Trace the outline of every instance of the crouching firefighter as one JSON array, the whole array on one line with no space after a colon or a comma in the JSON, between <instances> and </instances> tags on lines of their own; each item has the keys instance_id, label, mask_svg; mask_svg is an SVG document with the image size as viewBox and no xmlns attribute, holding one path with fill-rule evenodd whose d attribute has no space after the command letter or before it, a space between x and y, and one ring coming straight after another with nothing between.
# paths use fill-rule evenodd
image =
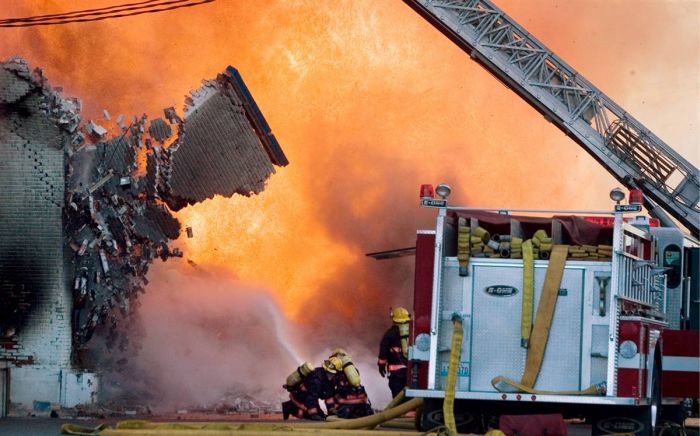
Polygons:
<instances>
[{"instance_id":1,"label":"crouching firefighter","mask_svg":"<svg viewBox=\"0 0 700 436\"><path fill-rule=\"evenodd\" d=\"M393 397L397 396L407 384L408 343L410 314L404 307L397 307L390 312L390 314L393 324L385 333L381 340L378 359L378 367L380 375L384 378L388 372L389 386Z\"/></svg>"},{"instance_id":2,"label":"crouching firefighter","mask_svg":"<svg viewBox=\"0 0 700 436\"><path fill-rule=\"evenodd\" d=\"M344 349L338 348L331 354L330 358L337 358L341 360L342 366L342 371L338 371L332 380L334 396L326 400L326 405L329 415L334 414L341 418L347 419L356 418L372 415L373 411L364 386L362 386L359 372L353 363L351 358Z\"/></svg>"},{"instance_id":3,"label":"crouching firefighter","mask_svg":"<svg viewBox=\"0 0 700 436\"><path fill-rule=\"evenodd\" d=\"M314 369L307 361L287 378L287 382L283 387L289 391L290 400L282 403L283 418L287 420L290 415L300 419L325 420L325 415L319 404L320 399L325 400L332 397L333 393L332 379L343 366L339 358L332 358L323 362L322 366Z\"/></svg>"}]
</instances>

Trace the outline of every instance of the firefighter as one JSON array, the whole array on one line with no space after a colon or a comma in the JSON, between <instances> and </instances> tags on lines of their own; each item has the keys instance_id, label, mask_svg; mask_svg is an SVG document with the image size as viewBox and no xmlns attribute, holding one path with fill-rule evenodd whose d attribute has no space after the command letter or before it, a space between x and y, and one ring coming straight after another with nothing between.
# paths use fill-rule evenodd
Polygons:
<instances>
[{"instance_id":1,"label":"firefighter","mask_svg":"<svg viewBox=\"0 0 700 436\"><path fill-rule=\"evenodd\" d=\"M408 311L402 307L398 307L392 310L390 314L393 324L385 333L381 340L378 361L378 367L380 375L384 378L388 372L389 386L392 393L392 397L396 397L407 384L407 343L409 332L409 326L410 316Z\"/></svg>"},{"instance_id":2,"label":"firefighter","mask_svg":"<svg viewBox=\"0 0 700 436\"><path fill-rule=\"evenodd\" d=\"M333 395L332 378L340 371L342 371L342 362L336 356L323 362L322 366L315 369L305 376L296 384L292 386L285 384L283 387L289 391L290 401L282 402L283 419L287 420L290 415L302 419L308 419L318 421L325 420L325 415L319 404L320 399L326 400Z\"/></svg>"},{"instance_id":3,"label":"firefighter","mask_svg":"<svg viewBox=\"0 0 700 436\"><path fill-rule=\"evenodd\" d=\"M333 380L333 396L326 400L326 405L329 415L334 414L341 418L347 419L356 418L372 415L373 411L365 389L360 380L359 372L352 362L352 359L343 348L338 348L331 354L330 358L337 358L341 360L342 364L342 371L338 371Z\"/></svg>"}]
</instances>

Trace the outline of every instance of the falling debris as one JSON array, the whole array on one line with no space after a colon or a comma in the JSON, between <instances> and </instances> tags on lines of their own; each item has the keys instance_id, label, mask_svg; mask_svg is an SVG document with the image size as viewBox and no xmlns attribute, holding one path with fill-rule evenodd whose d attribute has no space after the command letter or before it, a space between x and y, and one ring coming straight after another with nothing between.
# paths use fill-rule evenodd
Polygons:
<instances>
[{"instance_id":1,"label":"falling debris","mask_svg":"<svg viewBox=\"0 0 700 436\"><path fill-rule=\"evenodd\" d=\"M150 136L154 139L160 143L162 143L169 138L172 134L172 129L162 118L157 118L151 122L149 129Z\"/></svg>"},{"instance_id":2,"label":"falling debris","mask_svg":"<svg viewBox=\"0 0 700 436\"><path fill-rule=\"evenodd\" d=\"M214 80L204 81L202 87L192 92L186 101L184 120L179 119L170 108L165 111L167 119L176 120L180 135L169 149L156 149L153 159L148 160L148 182L156 185L155 192L175 211L189 204L193 204L218 195L230 196L236 193L247 196L261 192L264 188L264 182L274 171L273 164L284 165L288 163L275 138L270 132L255 103L236 70L230 67ZM152 127L155 133L162 129Z\"/></svg>"},{"instance_id":3,"label":"falling debris","mask_svg":"<svg viewBox=\"0 0 700 436\"><path fill-rule=\"evenodd\" d=\"M274 172L273 165L287 165L287 160L266 124L261 129L261 114L237 72L231 67L188 97L183 118L172 108L165 109L165 119L157 118L150 122L146 116L136 117L126 127L123 114L118 116L119 136L108 139L108 129L91 120L80 129L80 100L63 98L47 84L40 70L31 71L25 61L15 58L0 64L0 152L9 147L7 137L17 138L17 146L26 148L30 137L61 158L65 176L60 183L42 175L43 150L29 150L33 166L24 178L48 180L47 197L64 214L58 229L69 249L64 263L73 296L71 323L74 345L84 346L98 330L104 331L107 346L125 350L129 343L129 324L139 293L144 293L148 282L146 274L154 258L183 257L182 251L169 243L180 236L181 225L170 212L217 195L229 196L238 193L246 196L263 191L266 179ZM29 310L24 302L12 300L8 312L17 315L0 320L0 331L15 331L23 326L15 318L26 318ZM27 286L20 275L10 276L0 261L0 276L15 277L18 283L2 284L0 298L6 299L5 290L20 287L30 294L40 292L33 283ZM143 150L146 154L146 172L139 172L137 155ZM0 202L24 185L0 191ZM0 243L0 251L13 249ZM103 119L109 121L109 113L104 109ZM192 238L192 229L187 227L187 236ZM61 249L60 240L53 249ZM0 252L0 259L8 253Z\"/></svg>"},{"instance_id":4,"label":"falling debris","mask_svg":"<svg viewBox=\"0 0 700 436\"><path fill-rule=\"evenodd\" d=\"M101 137L105 136L107 134L107 130L103 127L91 120L87 123L85 127L88 133L96 136Z\"/></svg>"},{"instance_id":5,"label":"falling debris","mask_svg":"<svg viewBox=\"0 0 700 436\"><path fill-rule=\"evenodd\" d=\"M116 120L117 125L119 126L122 131L126 131L126 127L124 123L124 115L119 115Z\"/></svg>"},{"instance_id":6,"label":"falling debris","mask_svg":"<svg viewBox=\"0 0 700 436\"><path fill-rule=\"evenodd\" d=\"M188 238L193 238L193 232L192 227L188 227L190 226L186 227L186 233Z\"/></svg>"}]
</instances>

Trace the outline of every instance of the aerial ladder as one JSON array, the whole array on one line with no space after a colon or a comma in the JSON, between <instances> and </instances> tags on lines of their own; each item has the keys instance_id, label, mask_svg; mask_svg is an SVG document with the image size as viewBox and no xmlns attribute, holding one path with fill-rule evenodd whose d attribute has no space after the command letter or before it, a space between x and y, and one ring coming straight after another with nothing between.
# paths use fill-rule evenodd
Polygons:
<instances>
[{"instance_id":1,"label":"aerial ladder","mask_svg":"<svg viewBox=\"0 0 700 436\"><path fill-rule=\"evenodd\" d=\"M489 0L403 0L490 72L581 146L612 174L621 183L630 189L640 189L644 194L644 203L650 213L658 218L667 226L675 226L660 207L678 220L696 237L700 232L700 175L697 168L679 154L518 24Z\"/></svg>"}]
</instances>

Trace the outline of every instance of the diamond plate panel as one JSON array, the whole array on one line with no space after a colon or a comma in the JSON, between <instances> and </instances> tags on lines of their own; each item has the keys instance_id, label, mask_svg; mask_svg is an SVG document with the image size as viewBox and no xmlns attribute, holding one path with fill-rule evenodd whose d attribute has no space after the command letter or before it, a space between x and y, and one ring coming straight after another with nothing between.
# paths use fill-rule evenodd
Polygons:
<instances>
[{"instance_id":1,"label":"diamond plate panel","mask_svg":"<svg viewBox=\"0 0 700 436\"><path fill-rule=\"evenodd\" d=\"M484 264L474 265L472 288L473 302L471 391L494 391L490 379L500 375L519 380L524 370L526 350L520 347L520 319L522 300L522 266L514 265ZM581 336L583 305L584 269L566 268L562 279L561 290L558 298L547 347L539 377L534 388L552 390L580 390ZM537 262L535 269L535 314L546 272L547 262ZM513 296L495 296L487 294L484 290L490 286L513 286L519 291Z\"/></svg>"},{"instance_id":2,"label":"diamond plate panel","mask_svg":"<svg viewBox=\"0 0 700 436\"><path fill-rule=\"evenodd\" d=\"M595 357L607 357L608 353L608 336L609 326L601 324L601 325L592 325L591 348L591 355Z\"/></svg>"},{"instance_id":3,"label":"diamond plate panel","mask_svg":"<svg viewBox=\"0 0 700 436\"><path fill-rule=\"evenodd\" d=\"M446 259L443 270L440 309L440 318L438 338L438 355L436 369L436 388L440 389L444 388L449 360L453 330L451 319L453 313L458 312L465 315L465 300L466 286L464 278L459 276L457 263ZM470 367L469 357L470 341L470 319L466 316L463 320L464 334L462 344L460 364L456 388L458 390L466 390L468 386Z\"/></svg>"},{"instance_id":4,"label":"diamond plate panel","mask_svg":"<svg viewBox=\"0 0 700 436\"><path fill-rule=\"evenodd\" d=\"M590 366L590 371L591 377L588 385L598 383L605 382L607 378L607 358L591 357Z\"/></svg>"},{"instance_id":5,"label":"diamond plate panel","mask_svg":"<svg viewBox=\"0 0 700 436\"><path fill-rule=\"evenodd\" d=\"M581 390L580 376L581 370L581 346L583 311L584 270L566 268L562 280L543 362L535 388L542 390ZM546 273L546 264L535 268L535 308L538 304ZM565 294L561 291L565 289Z\"/></svg>"},{"instance_id":6,"label":"diamond plate panel","mask_svg":"<svg viewBox=\"0 0 700 436\"><path fill-rule=\"evenodd\" d=\"M519 380L524 369L525 351L520 345L520 317L522 301L522 266L492 266L491 265L474 265L473 271L472 294L473 301L472 320L472 371L470 391L495 391L491 385L491 379L500 375ZM486 293L485 288L496 285L513 286L519 290L514 296L494 296Z\"/></svg>"}]
</instances>

